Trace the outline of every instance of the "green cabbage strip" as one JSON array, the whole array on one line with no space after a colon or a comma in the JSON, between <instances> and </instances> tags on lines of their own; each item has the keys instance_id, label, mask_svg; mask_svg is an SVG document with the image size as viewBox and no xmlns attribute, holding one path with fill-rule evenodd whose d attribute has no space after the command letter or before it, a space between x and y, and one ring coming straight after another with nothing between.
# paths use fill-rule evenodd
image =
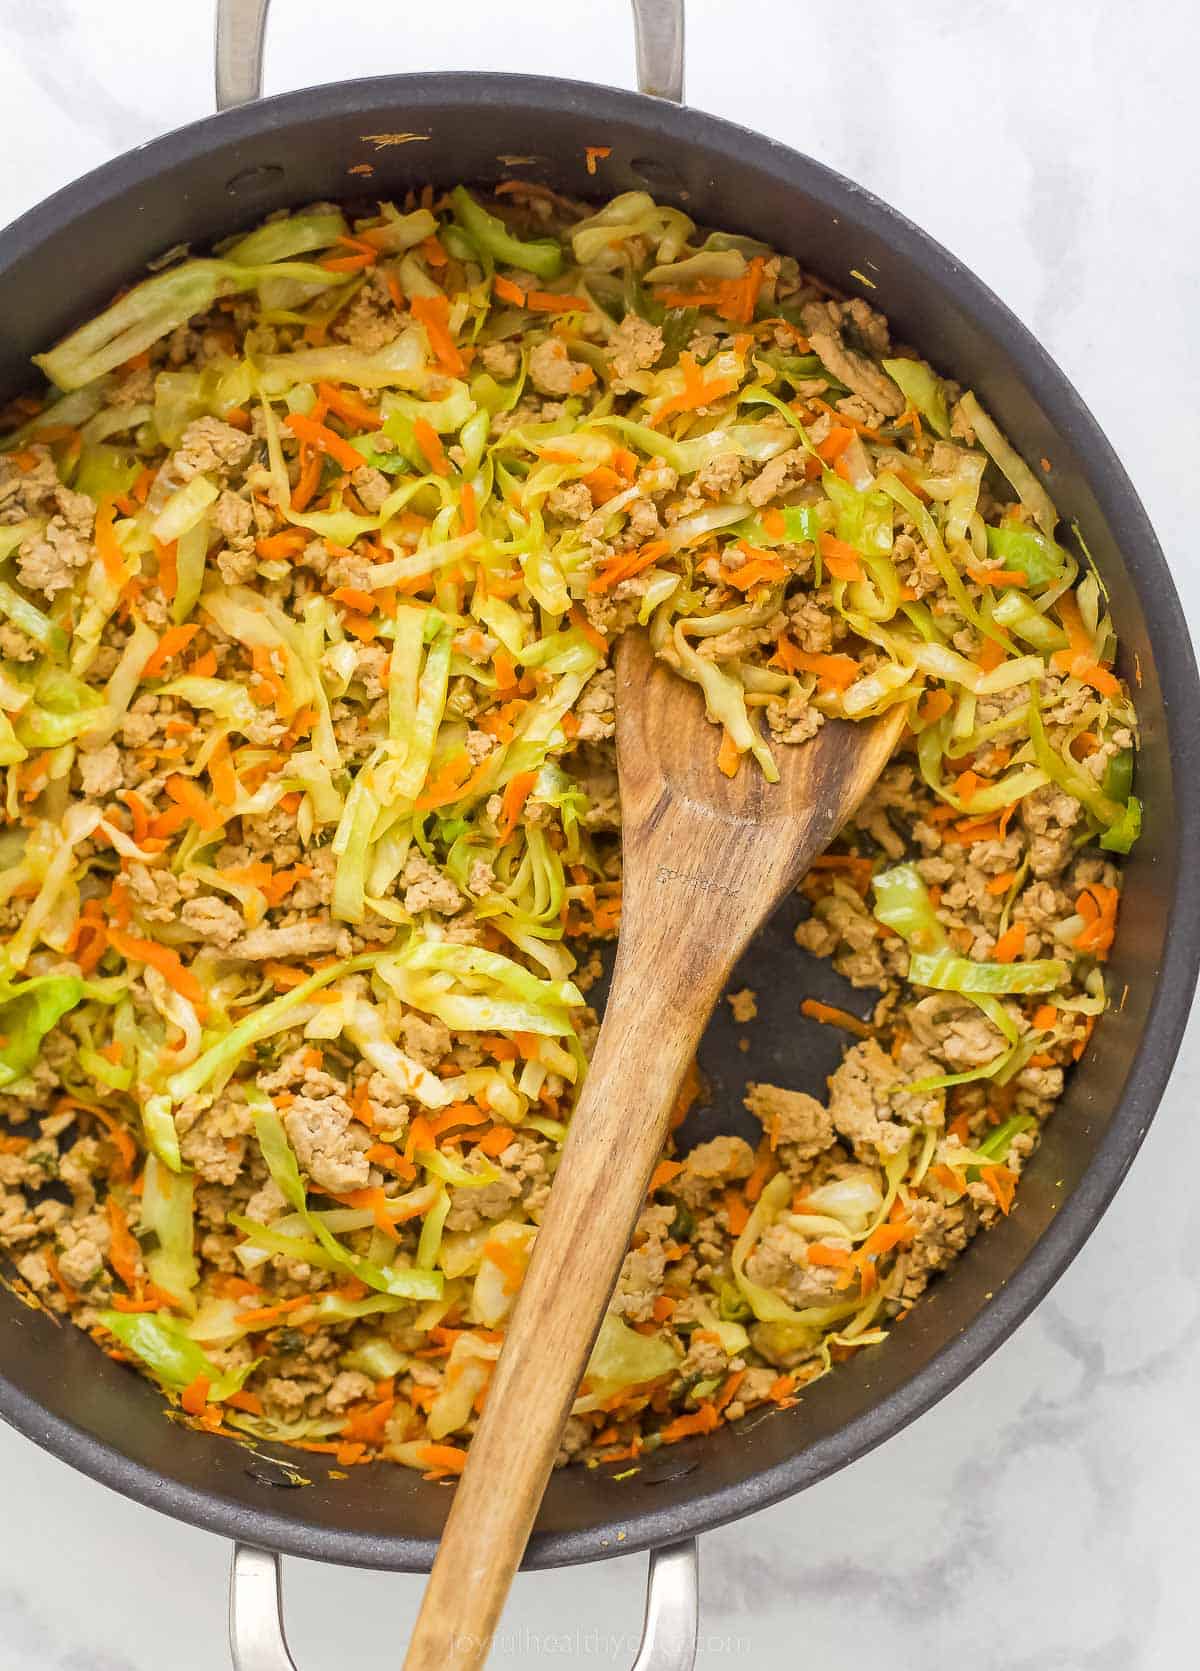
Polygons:
<instances>
[{"instance_id":1,"label":"green cabbage strip","mask_svg":"<svg viewBox=\"0 0 1200 1671\"><path fill-rule=\"evenodd\" d=\"M1040 652L1047 653L1067 646L1067 635L1056 623L1046 617L1036 605L1020 592L1010 589L1001 593L991 610L992 619L997 625L1030 643Z\"/></svg>"},{"instance_id":2,"label":"green cabbage strip","mask_svg":"<svg viewBox=\"0 0 1200 1671\"><path fill-rule=\"evenodd\" d=\"M945 943L945 932L937 917L927 889L914 864L904 864L878 874L873 879L876 919L900 935L914 952L933 952Z\"/></svg>"},{"instance_id":3,"label":"green cabbage strip","mask_svg":"<svg viewBox=\"0 0 1200 1671\"><path fill-rule=\"evenodd\" d=\"M298 1164L278 1115L271 1109L258 1108L254 1117L256 1137L272 1178L284 1197L313 1233L325 1260L317 1263L355 1277L376 1291L404 1299L421 1300L437 1299L441 1296L443 1281L441 1272L382 1266L349 1251L327 1228L319 1214L310 1211ZM253 1221L238 1219L232 1221L249 1234L248 1227ZM309 1258L309 1254L298 1251L294 1257Z\"/></svg>"},{"instance_id":4,"label":"green cabbage strip","mask_svg":"<svg viewBox=\"0 0 1200 1671\"><path fill-rule=\"evenodd\" d=\"M378 974L406 1004L436 1016L454 1031L526 1032L542 1036L574 1037L570 1011L583 1005L583 996L571 980L542 980L513 960L485 949L415 935L398 955L386 958L378 965Z\"/></svg>"},{"instance_id":5,"label":"green cabbage strip","mask_svg":"<svg viewBox=\"0 0 1200 1671\"><path fill-rule=\"evenodd\" d=\"M67 652L66 632L6 581L0 581L0 613L49 655L64 660Z\"/></svg>"},{"instance_id":6,"label":"green cabbage strip","mask_svg":"<svg viewBox=\"0 0 1200 1671\"><path fill-rule=\"evenodd\" d=\"M1029 585L1035 589L1060 579L1070 561L1068 554L1050 537L1035 529L1016 526L988 526L986 530L988 553L997 565L1005 569L1024 573Z\"/></svg>"},{"instance_id":7,"label":"green cabbage strip","mask_svg":"<svg viewBox=\"0 0 1200 1671\"><path fill-rule=\"evenodd\" d=\"M941 438L950 436L950 419L943 384L926 362L909 359L888 359L881 362L884 370L898 386L908 402Z\"/></svg>"},{"instance_id":8,"label":"green cabbage strip","mask_svg":"<svg viewBox=\"0 0 1200 1671\"><path fill-rule=\"evenodd\" d=\"M224 250L224 259L245 266L257 266L284 260L319 249L328 249L349 231L341 210L321 210L312 212L292 215L280 220L269 221Z\"/></svg>"},{"instance_id":9,"label":"green cabbage strip","mask_svg":"<svg viewBox=\"0 0 1200 1671\"><path fill-rule=\"evenodd\" d=\"M680 1360L676 1349L668 1342L655 1335L641 1335L609 1311L602 1321L585 1373L588 1397L598 1403L615 1395L626 1387L648 1384L676 1371Z\"/></svg>"},{"instance_id":10,"label":"green cabbage strip","mask_svg":"<svg viewBox=\"0 0 1200 1671\"><path fill-rule=\"evenodd\" d=\"M419 1270L432 1271L436 1265L442 1241L444 1226L452 1204L448 1190L444 1186L439 1192L433 1205L425 1214L414 1263Z\"/></svg>"},{"instance_id":11,"label":"green cabbage strip","mask_svg":"<svg viewBox=\"0 0 1200 1671\"><path fill-rule=\"evenodd\" d=\"M140 1360L165 1390L180 1393L201 1377L209 1382L208 1400L219 1403L240 1389L261 1360L253 1360L235 1369L222 1373L195 1342L165 1312L131 1313L109 1310L96 1314L103 1327Z\"/></svg>"},{"instance_id":12,"label":"green cabbage strip","mask_svg":"<svg viewBox=\"0 0 1200 1671\"><path fill-rule=\"evenodd\" d=\"M1021 502L1031 513L1044 534L1052 541L1058 518L1057 510L1046 491L1025 462L1014 450L971 392L967 392L960 401L959 408L969 423L981 445L1016 491Z\"/></svg>"},{"instance_id":13,"label":"green cabbage strip","mask_svg":"<svg viewBox=\"0 0 1200 1671\"><path fill-rule=\"evenodd\" d=\"M386 951L363 954L320 970L300 984L247 1016L211 1045L191 1064L170 1077L166 1082L167 1102L177 1103L203 1089L221 1073L228 1077L251 1046L286 1025L291 1014L318 990L353 973L373 968Z\"/></svg>"},{"instance_id":14,"label":"green cabbage strip","mask_svg":"<svg viewBox=\"0 0 1200 1671\"><path fill-rule=\"evenodd\" d=\"M875 918L899 934L910 948L910 981L940 990L959 992L972 1001L1008 1043L991 1061L975 1069L952 1075L931 1076L905 1088L917 1094L983 1078L998 1078L1002 1083L1034 1051L1034 1033L1022 1040L1013 1021L996 994L1050 990L1069 973L1065 965L1055 959L1023 964L987 964L956 957L949 949L945 931L937 917L925 885L914 864L908 862L874 876ZM1055 979L1046 985L1049 970L1055 971Z\"/></svg>"},{"instance_id":15,"label":"green cabbage strip","mask_svg":"<svg viewBox=\"0 0 1200 1671\"><path fill-rule=\"evenodd\" d=\"M269 266L243 266L226 259L189 260L145 280L128 291L118 301L65 338L50 352L32 357L50 380L64 390L77 390L145 350L196 315L206 312L219 298L255 288L266 275L298 278L309 284L327 285L344 283L343 275L330 273L314 263L276 263Z\"/></svg>"},{"instance_id":16,"label":"green cabbage strip","mask_svg":"<svg viewBox=\"0 0 1200 1671\"><path fill-rule=\"evenodd\" d=\"M479 248L499 263L529 272L546 281L555 279L563 269L563 249L557 239L522 241L509 232L503 221L490 213L474 200L464 187L458 185L450 195L456 218L461 226Z\"/></svg>"},{"instance_id":17,"label":"green cabbage strip","mask_svg":"<svg viewBox=\"0 0 1200 1671\"><path fill-rule=\"evenodd\" d=\"M947 947L935 953L911 952L908 977L913 984L973 996L980 993L997 994L1036 993L1053 991L1069 974L1066 963L1055 959L1005 963L977 961L952 953Z\"/></svg>"},{"instance_id":18,"label":"green cabbage strip","mask_svg":"<svg viewBox=\"0 0 1200 1671\"><path fill-rule=\"evenodd\" d=\"M1042 718L1040 694L1037 683L1031 683L1029 712L1027 718L1030 738L1037 763L1046 776L1077 801L1081 802L1106 831L1120 824L1128 815L1128 809L1111 799L1093 777L1080 766L1067 751L1056 749L1049 741ZM1140 802L1137 815L1140 827Z\"/></svg>"},{"instance_id":19,"label":"green cabbage strip","mask_svg":"<svg viewBox=\"0 0 1200 1671\"><path fill-rule=\"evenodd\" d=\"M772 1291L755 1282L746 1275L746 1263L764 1232L787 1208L794 1190L790 1176L781 1171L767 1183L733 1249L731 1260L735 1281L747 1305L758 1320L765 1323L785 1323L818 1328L852 1315L858 1308L859 1301L852 1300L826 1307L814 1307L797 1310Z\"/></svg>"},{"instance_id":20,"label":"green cabbage strip","mask_svg":"<svg viewBox=\"0 0 1200 1671\"><path fill-rule=\"evenodd\" d=\"M0 1048L0 1089L22 1078L36 1064L42 1041L61 1019L81 1002L86 992L86 983L78 976L49 976L36 977L16 986L6 984L0 988L0 1036L5 1041Z\"/></svg>"},{"instance_id":21,"label":"green cabbage strip","mask_svg":"<svg viewBox=\"0 0 1200 1671\"><path fill-rule=\"evenodd\" d=\"M194 1175L190 1172L173 1173L152 1153L147 1159L141 1207L141 1226L157 1238L157 1246L146 1254L145 1261L150 1276L155 1284L190 1310L195 1308L190 1293L199 1283L199 1270L194 1254Z\"/></svg>"}]
</instances>

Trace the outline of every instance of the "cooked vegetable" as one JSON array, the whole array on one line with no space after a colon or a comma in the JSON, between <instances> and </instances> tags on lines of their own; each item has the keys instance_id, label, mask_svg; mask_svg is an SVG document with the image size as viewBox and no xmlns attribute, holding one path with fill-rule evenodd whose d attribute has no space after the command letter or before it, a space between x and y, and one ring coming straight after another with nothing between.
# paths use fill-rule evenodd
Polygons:
<instances>
[{"instance_id":1,"label":"cooked vegetable","mask_svg":"<svg viewBox=\"0 0 1200 1671\"><path fill-rule=\"evenodd\" d=\"M799 1010L847 1035L826 1100L756 1082L746 1096L763 1142L727 1136L662 1162L574 1409L569 1448L624 1475L649 1451L797 1396L845 1355L875 1346L974 1227L1019 1209L1018 1175L1107 1001L1104 965L1117 940L1121 855L1151 816L1136 792L1137 727L1106 592L1079 530L1061 531L1044 483L977 403L919 358L892 356L885 323L861 301L835 302L790 259L631 190L585 214L546 187L514 181L396 204L302 207L142 279L37 361L52 383L0 419L0 909L0 1131L6 1234L22 1282L168 1391L184 1420L315 1450L338 1470L379 1455L443 1478L461 1471L587 1069L600 950L617 935L622 910L611 647L636 622L666 664L703 694L719 769L775 782L782 755L826 724L901 710L908 725L883 781L802 884L811 909L795 937L870 997ZM680 1091L679 1122L702 1092L694 1072Z\"/></svg>"}]
</instances>

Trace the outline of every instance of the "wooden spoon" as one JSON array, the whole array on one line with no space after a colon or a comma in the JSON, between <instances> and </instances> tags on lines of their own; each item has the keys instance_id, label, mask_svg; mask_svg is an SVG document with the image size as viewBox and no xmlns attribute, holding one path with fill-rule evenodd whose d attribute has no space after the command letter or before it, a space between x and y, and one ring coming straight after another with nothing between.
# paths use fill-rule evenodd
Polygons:
<instances>
[{"instance_id":1,"label":"wooden spoon","mask_svg":"<svg viewBox=\"0 0 1200 1671\"><path fill-rule=\"evenodd\" d=\"M444 1531L405 1663L406 1671L469 1671L484 1664L510 1584L521 1560L569 1414L665 1140L676 1094L731 969L758 927L849 817L886 764L904 726L903 707L871 723L827 722L807 744L775 749L782 780L772 786L748 757L731 780L717 770L717 739L698 690L656 661L645 634L627 631L617 646L617 752L623 824L623 910L618 955L604 1023L483 1411Z\"/></svg>"}]
</instances>

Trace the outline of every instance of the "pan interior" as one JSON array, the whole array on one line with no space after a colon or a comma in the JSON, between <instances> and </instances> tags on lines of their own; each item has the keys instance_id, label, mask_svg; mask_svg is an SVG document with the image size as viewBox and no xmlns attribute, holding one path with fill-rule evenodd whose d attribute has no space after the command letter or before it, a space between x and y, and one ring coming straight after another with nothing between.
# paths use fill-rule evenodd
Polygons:
<instances>
[{"instance_id":1,"label":"pan interior","mask_svg":"<svg viewBox=\"0 0 1200 1671\"><path fill-rule=\"evenodd\" d=\"M10 228L0 248L0 398L28 385L28 358L97 308L154 257L180 241L198 248L283 206L361 195L402 198L407 189L520 175L583 197L646 188L705 223L759 236L846 292L864 294L940 370L971 386L1024 455L1052 459L1050 487L1067 522L1077 520L1110 591L1127 673L1138 658L1144 731L1139 776L1148 829L1127 870L1122 928L1110 967L1110 990L1125 1000L1098 1030L1027 1174L1014 1216L974 1242L948 1281L936 1285L884 1347L863 1352L805 1393L798 1405L662 1451L629 1480L572 1468L554 1476L528 1560L546 1566L665 1542L778 1499L861 1454L929 1405L987 1355L1062 1271L1114 1191L1153 1113L1188 1010L1200 936L1195 911L1178 901L1179 850L1199 835L1197 741L1173 716L1197 712L1196 673L1175 594L1146 518L1117 461L1071 388L1021 327L980 284L907 222L819 165L734 126L632 94L537 78L457 75L370 81L288 95L184 130L101 169ZM339 1481L314 1459L207 1438L167 1420L151 1387L101 1356L84 1336L25 1309L8 1291L0 1294L0 1412L37 1440L117 1489L214 1530L315 1558L390 1568L426 1568L445 1514L448 1492L403 1469L356 1469ZM747 1076L821 1093L845 1041L798 1012L810 995L866 1013L872 995L854 991L791 939L800 901L789 900L749 951L732 984L757 990L760 1019L740 1029L722 1005L700 1051L709 1092L688 1121L687 1140L751 1126L740 1105ZM609 145L602 178L588 177L586 147Z\"/></svg>"}]
</instances>

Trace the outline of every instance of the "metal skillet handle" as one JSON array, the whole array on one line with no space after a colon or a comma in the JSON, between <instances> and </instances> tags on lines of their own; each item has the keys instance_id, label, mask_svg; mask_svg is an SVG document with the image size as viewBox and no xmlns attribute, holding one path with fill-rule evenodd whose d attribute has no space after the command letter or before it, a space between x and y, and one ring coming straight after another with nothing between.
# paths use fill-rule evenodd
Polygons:
<instances>
[{"instance_id":1,"label":"metal skillet handle","mask_svg":"<svg viewBox=\"0 0 1200 1671\"><path fill-rule=\"evenodd\" d=\"M253 101L261 96L265 32L270 0L216 0L215 83L217 108L221 111ZM684 51L684 0L631 0L634 17L638 89L643 93L678 103L683 101Z\"/></svg>"},{"instance_id":2,"label":"metal skillet handle","mask_svg":"<svg viewBox=\"0 0 1200 1671\"><path fill-rule=\"evenodd\" d=\"M650 1552L648 1586L642 1639L632 1671L692 1671L696 1654L698 1626L698 1569L696 1540L689 1540ZM281 1565L278 1557L270 1552L239 1544L234 1547L229 1606L229 1634L234 1671L298 1671L287 1644L282 1613Z\"/></svg>"},{"instance_id":3,"label":"metal skillet handle","mask_svg":"<svg viewBox=\"0 0 1200 1671\"><path fill-rule=\"evenodd\" d=\"M699 1617L697 1545L693 1539L650 1552L644 1628L634 1671L692 1671L695 1659ZM276 1554L239 1544L234 1547L229 1606L229 1632L234 1671L298 1671L287 1645L282 1613L281 1562ZM269 0L217 0L215 54L216 103L219 111L249 103L261 96L264 43ZM640 92L679 103L683 98L684 0L633 0L638 85Z\"/></svg>"}]
</instances>

